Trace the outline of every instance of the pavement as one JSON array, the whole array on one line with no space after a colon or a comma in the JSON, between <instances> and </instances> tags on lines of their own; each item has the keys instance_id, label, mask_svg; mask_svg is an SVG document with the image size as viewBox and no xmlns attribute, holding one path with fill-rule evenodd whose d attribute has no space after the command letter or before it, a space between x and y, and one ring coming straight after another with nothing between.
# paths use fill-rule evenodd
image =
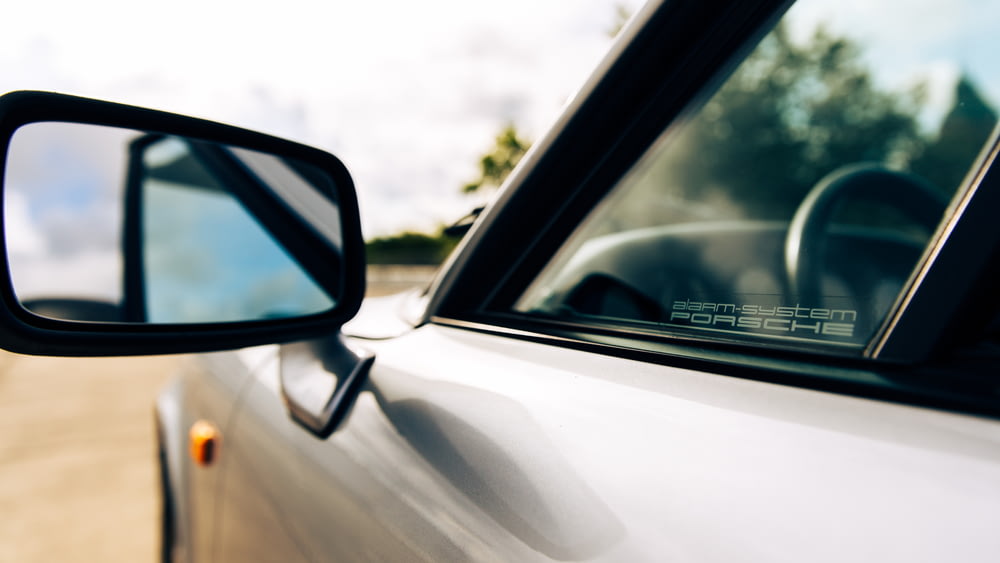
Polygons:
<instances>
[{"instance_id":1,"label":"pavement","mask_svg":"<svg viewBox=\"0 0 1000 563\"><path fill-rule=\"evenodd\" d=\"M158 555L159 500L157 494L152 400L169 377L176 361L175 357L94 359L86 358L36 358L0 352L0 561L155 561Z\"/></svg>"}]
</instances>

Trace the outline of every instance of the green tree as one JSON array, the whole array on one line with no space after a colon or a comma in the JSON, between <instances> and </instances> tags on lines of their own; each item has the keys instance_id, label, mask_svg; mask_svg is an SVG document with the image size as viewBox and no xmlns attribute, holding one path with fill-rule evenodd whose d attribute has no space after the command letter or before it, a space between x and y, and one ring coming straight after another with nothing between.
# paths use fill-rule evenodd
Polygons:
<instances>
[{"instance_id":1,"label":"green tree","mask_svg":"<svg viewBox=\"0 0 1000 563\"><path fill-rule=\"evenodd\" d=\"M496 137L493 148L479 159L479 178L463 186L462 191L466 193L473 193L485 188L498 188L514 168L530 147L531 141L521 137L513 123L507 123ZM619 33L633 13L625 4L620 3L615 6L614 20L608 31L608 36L613 38Z\"/></svg>"},{"instance_id":2,"label":"green tree","mask_svg":"<svg viewBox=\"0 0 1000 563\"><path fill-rule=\"evenodd\" d=\"M608 36L612 38L617 36L628 22L632 15L632 11L625 5L619 2L615 7L615 13L614 20L611 26L607 31Z\"/></svg>"},{"instance_id":3,"label":"green tree","mask_svg":"<svg viewBox=\"0 0 1000 563\"><path fill-rule=\"evenodd\" d=\"M443 261L457 244L457 239L445 236L441 234L433 235L423 233L405 232L400 234L372 239L366 243L367 263L373 264L437 265Z\"/></svg>"},{"instance_id":4,"label":"green tree","mask_svg":"<svg viewBox=\"0 0 1000 563\"><path fill-rule=\"evenodd\" d=\"M494 147L488 153L481 157L479 164L480 172L480 177L476 180L465 185L461 190L465 193L472 193L487 188L495 188L499 187L527 151L531 143L519 136L514 123L508 123L496 137Z\"/></svg>"},{"instance_id":5,"label":"green tree","mask_svg":"<svg viewBox=\"0 0 1000 563\"><path fill-rule=\"evenodd\" d=\"M441 263L455 247L460 239L460 235L455 235L442 230L435 234L407 232L385 237L380 237L366 242L367 259L370 264L436 265ZM527 150L530 143L520 137L513 124L507 124L497 136L492 150L480 159L480 178L464 186L462 192L469 193L500 186ZM481 211L481 207L474 212Z\"/></svg>"}]
</instances>

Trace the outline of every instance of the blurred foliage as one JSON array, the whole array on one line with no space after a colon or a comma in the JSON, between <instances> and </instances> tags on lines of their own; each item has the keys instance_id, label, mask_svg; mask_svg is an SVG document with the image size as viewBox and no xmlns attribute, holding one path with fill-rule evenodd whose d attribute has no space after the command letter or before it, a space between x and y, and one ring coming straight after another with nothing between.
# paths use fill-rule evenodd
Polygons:
<instances>
[{"instance_id":1,"label":"blurred foliage","mask_svg":"<svg viewBox=\"0 0 1000 563\"><path fill-rule=\"evenodd\" d=\"M458 239L440 234L432 235L421 233L405 232L400 234L371 240L366 243L367 263L372 264L440 265L457 244Z\"/></svg>"},{"instance_id":2,"label":"blurred foliage","mask_svg":"<svg viewBox=\"0 0 1000 563\"><path fill-rule=\"evenodd\" d=\"M498 188L504 181L530 147L532 142L523 138L518 134L516 127L513 123L507 123L495 139L493 148L480 158L479 167L480 178L463 186L462 193L473 193L485 188ZM614 20L608 31L608 36L613 38L618 34L632 16L632 11L624 4L620 3L615 6Z\"/></svg>"},{"instance_id":3,"label":"blurred foliage","mask_svg":"<svg viewBox=\"0 0 1000 563\"><path fill-rule=\"evenodd\" d=\"M608 36L612 38L616 37L624 27L632 15L632 12L625 4L619 3L615 7L615 12L614 21L607 32Z\"/></svg>"},{"instance_id":4,"label":"blurred foliage","mask_svg":"<svg viewBox=\"0 0 1000 563\"><path fill-rule=\"evenodd\" d=\"M467 184L461 189L465 193L472 193L487 188L496 188L500 186L530 147L531 143L520 137L513 123L508 123L495 138L494 146L488 153L481 157L479 162L480 178Z\"/></svg>"},{"instance_id":5,"label":"blurred foliage","mask_svg":"<svg viewBox=\"0 0 1000 563\"><path fill-rule=\"evenodd\" d=\"M386 237L377 238L366 242L368 264L438 265L444 260L460 240L460 236L450 236L442 230L435 234L408 232ZM464 186L461 191L468 193L499 187L517 164L531 143L521 138L513 124L506 124L495 139L494 147L486 154L480 158L480 178ZM481 207L474 212L481 211Z\"/></svg>"}]
</instances>

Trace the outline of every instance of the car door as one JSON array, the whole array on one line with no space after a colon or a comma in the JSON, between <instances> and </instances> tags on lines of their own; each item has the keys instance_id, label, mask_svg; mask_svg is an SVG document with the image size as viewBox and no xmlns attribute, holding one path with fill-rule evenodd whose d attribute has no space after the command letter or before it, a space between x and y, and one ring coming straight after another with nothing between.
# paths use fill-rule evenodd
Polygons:
<instances>
[{"instance_id":1,"label":"car door","mask_svg":"<svg viewBox=\"0 0 1000 563\"><path fill-rule=\"evenodd\" d=\"M229 437L231 464L221 498L220 559L268 558L270 544L304 560L519 560L696 561L991 560L1000 546L991 524L1000 517L1000 428L990 391L997 358L977 346L994 304L971 316L969 300L979 297L993 251L966 247L970 233L995 233L975 210L989 208L996 138L995 96L986 85L997 70L957 56L953 105L909 107L907 94L884 85L900 67L891 49L904 39L890 32L863 37L871 50L842 33L865 18L841 3L804 0L775 21L767 6L726 7L718 12L669 4L650 7L550 137L544 138L426 295L403 297L381 304L414 322L401 334L356 330L351 344L367 348L376 358L350 409L330 437L320 440L291 422L281 403L281 374L261 374L247 390ZM978 17L969 12L941 51L938 40L905 44L920 68L931 68L972 40ZM283 346L282 371L322 370L323 340ZM920 25L903 6L884 3L899 31Z\"/></svg>"},{"instance_id":2,"label":"car door","mask_svg":"<svg viewBox=\"0 0 1000 563\"><path fill-rule=\"evenodd\" d=\"M956 555L964 560L989 560L998 546L990 524L997 518L999 473L996 420L732 376L746 366L710 371L652 363L464 328L429 325L402 337L372 346L379 356L347 419L329 439L320 442L288 419L278 399L276 375L254 382L230 434L219 559L384 560L643 560L774 561L868 559L933 561ZM836 377L839 370L810 367L814 376Z\"/></svg>"}]
</instances>

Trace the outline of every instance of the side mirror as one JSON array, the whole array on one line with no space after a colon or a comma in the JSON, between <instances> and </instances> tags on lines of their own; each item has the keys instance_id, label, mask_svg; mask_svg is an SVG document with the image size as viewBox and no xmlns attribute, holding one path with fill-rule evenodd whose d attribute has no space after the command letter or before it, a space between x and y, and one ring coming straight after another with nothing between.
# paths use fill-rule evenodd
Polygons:
<instances>
[{"instance_id":1,"label":"side mirror","mask_svg":"<svg viewBox=\"0 0 1000 563\"><path fill-rule=\"evenodd\" d=\"M357 312L364 293L364 253L355 192L348 171L336 157L316 149L242 129L161 112L50 93L18 92L0 97L0 167L4 276L0 276L0 346L13 352L55 355L117 355L194 352L299 340L332 334Z\"/></svg>"}]
</instances>

